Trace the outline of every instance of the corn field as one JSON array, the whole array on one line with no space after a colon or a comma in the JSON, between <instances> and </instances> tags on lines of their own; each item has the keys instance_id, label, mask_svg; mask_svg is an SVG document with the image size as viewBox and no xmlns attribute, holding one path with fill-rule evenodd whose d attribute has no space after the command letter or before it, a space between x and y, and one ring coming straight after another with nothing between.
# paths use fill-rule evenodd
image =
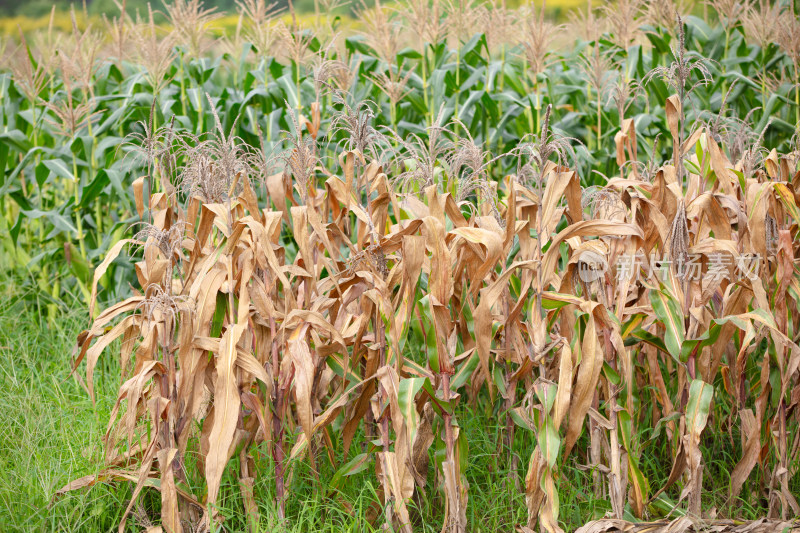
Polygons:
<instances>
[{"instance_id":1,"label":"corn field","mask_svg":"<svg viewBox=\"0 0 800 533\"><path fill-rule=\"evenodd\" d=\"M116 357L120 383L103 442L104 468L64 485L54 499L99 483L130 483L134 488L118 530L129 530L146 494L158 495L149 512L162 531L267 531L253 484L268 482L278 520L286 524L297 469L307 467L330 498L357 473L372 472L378 489L369 516L376 530L478 532L482 524L468 519L470 442L461 429L465 415L501 420L496 458L514 473L508 481L524 498L526 520L508 527L520 531L564 532L559 496L571 491L566 465L587 470L595 497L608 507L600 521L587 516L582 531L780 531L798 527L800 484L800 278L795 265L800 252L800 23L792 3L718 0L703 4L626 0L577 12L564 25L549 21L543 6L419 0L360 8L355 29L323 15L340 4L329 0L309 22L261 0L243 0L236 32L219 38L212 31L217 14L197 0L174 0L143 14L110 16L104 24L6 38L0 87L3 264L45 320L56 321L66 301L84 306L89 327L78 335L71 369L94 401L97 365ZM230 492L241 501L243 521L224 520L218 504ZM764 521L743 525L738 519L742 504L763 510ZM713 460L726 473L723 487L703 477ZM434 516L420 517L420 499L436 500ZM521 439L533 442L530 456L514 452ZM712 437L728 449L722 455L707 446Z\"/></svg>"}]
</instances>

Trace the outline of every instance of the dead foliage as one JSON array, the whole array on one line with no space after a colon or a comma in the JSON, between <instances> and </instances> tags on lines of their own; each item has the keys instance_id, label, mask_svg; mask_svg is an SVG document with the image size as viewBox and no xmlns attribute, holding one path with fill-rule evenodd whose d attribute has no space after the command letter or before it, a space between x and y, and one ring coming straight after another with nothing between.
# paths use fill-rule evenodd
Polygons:
<instances>
[{"instance_id":1,"label":"dead foliage","mask_svg":"<svg viewBox=\"0 0 800 533\"><path fill-rule=\"evenodd\" d=\"M135 294L105 309L79 337L75 367L85 363L89 395L97 362L117 340L123 379L105 437L106 469L99 475L76 480L60 492L112 479L136 484L126 518L144 488L161 490L161 527L168 532L203 529L215 520L222 476L236 457L243 502L252 521L259 520L252 493L255 455L266 449L274 462L277 505L282 514L295 460L335 462L333 441L342 442L346 458L361 433L368 444L340 472L372 462L382 488L383 519L398 530L411 531L408 501L429 482L444 490L444 531L467 531L466 451L456 416L458 403L484 396L503 406L509 428L532 432L538 440L522 484L529 512L525 528L559 532L558 469L570 456L593 469L598 494L610 500L612 519L588 524L581 531L767 531L776 521L747 525L698 519L630 524L621 520L626 511L646 521L654 499L675 484L680 489L676 504L696 518L702 516L704 458L700 444L709 425L736 428L742 451L731 473L731 503L756 469L773 519L800 515L796 494L789 489L800 441L800 351L794 339L800 324L796 234L800 220L797 161L774 152L731 160L729 148L700 124L685 138L680 98L671 97L666 107L676 153L668 164L627 165L600 190L584 192L570 159L571 141L549 130L550 109L533 141L503 156L516 171L495 184L483 175L489 155L470 138L440 144L380 135L371 128L368 105L346 105L335 124L354 135L334 162L317 157L317 130L311 121L296 118L285 153L272 159L219 130L207 142L184 138L160 149L162 191L148 196L141 177L134 186L139 215L151 223L134 238L119 242L95 271L94 286L128 243L142 247ZM642 470L642 429L652 429L671 451L673 464L665 486L652 486ZM190 494L184 482L190 469L204 472L206 490ZM444 458L439 467L429 466L434 439L444 440ZM636 159L635 144L619 138L620 163ZM741 257L761 257L757 270L746 270ZM636 280L617 275L627 258ZM386 143L397 145L398 157L386 157ZM437 122L429 139L447 129Z\"/></svg>"}]
</instances>

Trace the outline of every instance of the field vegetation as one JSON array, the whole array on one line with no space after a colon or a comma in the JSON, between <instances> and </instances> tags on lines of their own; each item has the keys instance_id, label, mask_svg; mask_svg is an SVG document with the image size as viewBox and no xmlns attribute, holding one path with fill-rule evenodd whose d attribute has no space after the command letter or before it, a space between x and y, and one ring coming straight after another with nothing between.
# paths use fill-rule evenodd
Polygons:
<instances>
[{"instance_id":1,"label":"field vegetation","mask_svg":"<svg viewBox=\"0 0 800 533\"><path fill-rule=\"evenodd\" d=\"M81 26L74 11L69 31L21 32L5 46L0 77L0 233L6 310L0 313L0 358L8 391L0 414L6 425L0 492L11 527L184 531L548 531L782 531L798 526L800 482L800 278L796 270L800 216L800 23L792 3L720 0L702 4L625 0L577 11L564 23L553 22L543 6L420 0L358 8L354 26L324 15L343 5L329 0L305 17L261 0L240 0L233 33L213 31L222 14L196 0L174 0L135 15L106 16L101 26ZM21 486L31 487L23 507L14 500ZM60 415L30 407L38 401Z\"/></svg>"}]
</instances>

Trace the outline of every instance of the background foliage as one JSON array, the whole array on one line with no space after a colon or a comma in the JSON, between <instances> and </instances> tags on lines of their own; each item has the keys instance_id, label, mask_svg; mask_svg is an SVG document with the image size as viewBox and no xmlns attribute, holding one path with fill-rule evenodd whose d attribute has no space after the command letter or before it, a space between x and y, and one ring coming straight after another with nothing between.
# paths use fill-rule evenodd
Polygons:
<instances>
[{"instance_id":1,"label":"background foliage","mask_svg":"<svg viewBox=\"0 0 800 533\"><path fill-rule=\"evenodd\" d=\"M86 362L86 391L95 399L95 371L112 350L121 356L100 374L122 376L117 403L99 412L108 420L103 469L67 483L57 495L111 480L134 482L114 523L136 510L137 520L160 522L167 531L224 524L233 529L305 520L287 494L323 491L319 504L366 505L357 515L392 527L463 531L478 520L472 498L501 471L515 507L502 520L555 532L565 526L563 509L578 506L573 525L606 512L619 519L740 516L743 504L777 519L797 515L798 424L797 258L800 25L791 4L717 1L705 7L629 0L577 14L567 26L553 23L541 8L420 1L359 9L357 25L332 17L279 12L259 0L244 2L228 36L212 30L222 19L195 0L177 0L162 7L166 25L144 10L82 27L73 13L67 33L51 29L5 41L0 87L0 174L2 261L17 301L52 325L77 304L86 307L93 325L78 336L74 368ZM676 268L691 254L701 254L706 273L712 254L757 254L765 260L761 279L684 281ZM661 278L643 264L644 284L627 285L610 275L587 282L576 273L636 252L667 254L673 267ZM470 431L482 416L500 421L490 434ZM367 478L375 492L352 502L353 487ZM491 469L473 453L494 448ZM710 492L720 474L726 497Z\"/></svg>"}]
</instances>

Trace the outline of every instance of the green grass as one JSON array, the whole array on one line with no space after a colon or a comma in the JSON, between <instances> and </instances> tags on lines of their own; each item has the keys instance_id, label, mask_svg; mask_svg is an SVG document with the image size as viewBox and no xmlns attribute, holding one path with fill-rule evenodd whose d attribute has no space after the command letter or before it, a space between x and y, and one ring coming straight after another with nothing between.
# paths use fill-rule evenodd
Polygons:
<instances>
[{"instance_id":1,"label":"green grass","mask_svg":"<svg viewBox=\"0 0 800 533\"><path fill-rule=\"evenodd\" d=\"M80 330L85 318L79 313L65 312L57 328L40 325L36 316L26 311L8 281L0 282L0 295L4 303L0 318L0 428L0 522L5 530L15 531L90 530L104 531L113 527L127 492L103 486L71 495L49 504L55 491L74 478L98 471L102 452L99 438L102 433L99 417L107 413L111 403L113 382L105 379L101 382L97 410L93 408L86 393L74 378L69 376L71 347L74 333ZM104 365L103 372L108 373L109 369Z\"/></svg>"},{"instance_id":2,"label":"green grass","mask_svg":"<svg viewBox=\"0 0 800 533\"><path fill-rule=\"evenodd\" d=\"M131 483L103 483L53 499L54 493L72 479L99 472L102 467L102 437L119 383L118 366L110 350L101 358L96 375L97 406L93 406L81 384L70 372L72 348L76 334L88 324L85 313L62 308L55 323L47 323L36 314L13 283L0 276L0 365L2 393L0 399L0 523L3 531L115 531L131 494ZM317 463L319 470L316 477L305 460L296 461L289 491L286 523L277 522L271 462L265 452L257 458L255 493L260 513L262 531L370 532L380 527L378 488L373 463L335 488L330 485L336 468L321 456ZM518 467L512 472L507 449L497 449L504 427L503 412L488 412L484 405L469 406L466 398L459 409L458 419L469 443L469 463L465 471L469 484L468 520L472 532L512 531L527 520L523 490L525 470L534 445L533 434L518 428L513 446ZM610 511L605 500L594 496L592 472L578 466L589 462L585 452L589 441L584 433L576 452L561 468L559 478L561 524L567 532ZM704 437L705 479L704 508L717 507L721 512L729 481L727 476L740 452L731 445L739 440L720 428L710 426ZM432 462L425 490L410 505L415 531L438 533L442 528L443 494L435 486ZM220 508L225 531L243 531L246 523L236 477L239 465L233 460L224 479ZM649 435L641 435L643 467L653 486L660 486L668 475L670 455L664 440L648 441ZM741 500L733 514L748 520L765 514L766 508L754 508ZM146 492L140 502L152 518L158 516L159 496L155 491ZM657 507L668 510L681 488L673 486ZM190 472L189 484L194 492L202 494L201 475ZM340 442L336 443L337 464L345 464ZM361 438L356 438L349 458L360 452ZM129 530L138 532L142 525L129 518ZM743 492L758 490L754 481L748 481ZM367 517L379 517L371 524ZM186 464L194 464L190 455Z\"/></svg>"}]
</instances>

